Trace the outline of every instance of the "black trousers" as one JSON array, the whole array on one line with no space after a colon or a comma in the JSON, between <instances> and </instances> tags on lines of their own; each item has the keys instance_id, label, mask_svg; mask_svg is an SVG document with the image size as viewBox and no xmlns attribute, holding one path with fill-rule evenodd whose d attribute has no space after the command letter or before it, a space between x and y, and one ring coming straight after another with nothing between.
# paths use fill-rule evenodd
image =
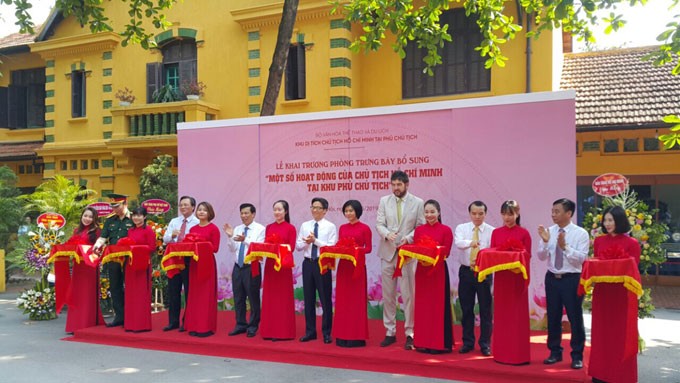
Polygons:
<instances>
[{"instance_id":1,"label":"black trousers","mask_svg":"<svg viewBox=\"0 0 680 383\"><path fill-rule=\"evenodd\" d=\"M548 328L548 336L547 345L552 355L561 355L563 348L561 347L562 333L562 315L564 306L571 328L571 338L570 345L572 350L571 355L572 360L582 360L585 341L585 332L582 308L583 297L577 294L580 277L581 273L571 273L556 275L548 271L545 277L546 300L547 306Z\"/></svg>"},{"instance_id":2,"label":"black trousers","mask_svg":"<svg viewBox=\"0 0 680 383\"><path fill-rule=\"evenodd\" d=\"M493 279L491 274L482 282L478 282L477 277L470 267L461 265L459 269L459 278L458 293L462 311L463 345L469 347L474 347L475 341L475 318L474 307L476 298L479 303L480 325L480 335L478 343L481 348L490 348L491 344L492 322L492 301L491 288Z\"/></svg>"},{"instance_id":3,"label":"black trousers","mask_svg":"<svg viewBox=\"0 0 680 383\"><path fill-rule=\"evenodd\" d=\"M303 287L305 311L306 330L304 335L316 336L316 296L317 290L321 303L323 312L322 317L322 332L324 336L330 336L332 325L332 274L329 272L321 276L318 261L313 261L309 258L305 258L302 266Z\"/></svg>"},{"instance_id":4,"label":"black trousers","mask_svg":"<svg viewBox=\"0 0 680 383\"><path fill-rule=\"evenodd\" d=\"M124 322L124 274L122 266L116 262L110 262L105 265L109 277L112 302L112 306L115 314L114 321L119 322Z\"/></svg>"},{"instance_id":5,"label":"black trousers","mask_svg":"<svg viewBox=\"0 0 680 383\"><path fill-rule=\"evenodd\" d=\"M180 324L179 319L181 307L182 286L184 289L185 305L188 301L189 291L189 267L191 259L190 257L184 257L185 269L180 271L181 272L168 280L168 303L169 307L168 314L168 325L175 326ZM182 319L182 325L184 322L184 316Z\"/></svg>"},{"instance_id":6,"label":"black trousers","mask_svg":"<svg viewBox=\"0 0 680 383\"><path fill-rule=\"evenodd\" d=\"M260 319L260 312L261 306L260 301L261 271L257 277L252 277L251 264L244 264L243 268L235 264L232 273L232 282L234 298L236 322L236 329L247 329L248 332L255 333L259 327ZM249 321L246 323L246 297L250 303L251 311ZM259 261L256 266L259 267Z\"/></svg>"}]
</instances>

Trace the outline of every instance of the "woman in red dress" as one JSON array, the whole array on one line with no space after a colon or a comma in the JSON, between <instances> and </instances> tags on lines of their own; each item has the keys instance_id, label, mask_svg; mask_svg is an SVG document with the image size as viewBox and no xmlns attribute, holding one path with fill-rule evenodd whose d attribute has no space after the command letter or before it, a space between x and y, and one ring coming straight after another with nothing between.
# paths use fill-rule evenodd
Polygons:
<instances>
[{"instance_id":1,"label":"woman in red dress","mask_svg":"<svg viewBox=\"0 0 680 383\"><path fill-rule=\"evenodd\" d=\"M528 299L528 280L523 279L522 274L515 273L509 270L505 270L494 273L494 326L492 338L492 348L495 362L516 365L528 364L530 360L530 329ZM492 248L501 246L510 241L518 241L522 243L528 257L526 261L527 276L530 276L531 237L528 231L520 226L520 206L515 200L508 200L501 205L501 213L504 226L497 228L493 231L490 244Z\"/></svg>"},{"instance_id":2,"label":"woman in red dress","mask_svg":"<svg viewBox=\"0 0 680 383\"><path fill-rule=\"evenodd\" d=\"M66 302L68 309L65 331L69 333L85 328L104 324L100 303L99 268L88 266L83 260L73 263L72 277L68 290ZM100 233L97 210L88 206L82 213L79 226L74 230L73 237L80 238L79 243L93 245Z\"/></svg>"},{"instance_id":3,"label":"woman in red dress","mask_svg":"<svg viewBox=\"0 0 680 383\"><path fill-rule=\"evenodd\" d=\"M426 224L419 226L415 229L413 243L417 244L424 241L434 241L440 248L440 258L434 266L428 266L418 263L415 275L415 296L414 319L414 345L417 351L429 353L450 353L454 344L452 329L453 325L450 298L450 286L448 269L446 259L450 253L453 240L453 234L451 228L441 223L440 204L435 200L425 201L424 210Z\"/></svg>"},{"instance_id":4,"label":"woman in red dress","mask_svg":"<svg viewBox=\"0 0 680 383\"><path fill-rule=\"evenodd\" d=\"M340 259L338 263L336 278L336 292L334 325L331 332L336 339L336 345L342 347L364 347L368 338L367 291L367 281L365 261L365 255L371 252L372 246L372 233L369 226L359 221L363 211L361 203L356 200L348 200L343 206L343 213L349 222L339 227L339 242L351 239L357 247L363 248L363 257L356 259L356 267L350 260Z\"/></svg>"},{"instance_id":5,"label":"woman in red dress","mask_svg":"<svg viewBox=\"0 0 680 383\"><path fill-rule=\"evenodd\" d=\"M595 382L638 382L637 364L638 336L637 322L638 314L638 304L637 297L620 283L597 283L593 292L592 302L591 352L588 372ZM641 248L637 240L627 235L630 230L630 224L623 208L617 206L608 208L604 211L602 223L602 232L608 234L596 238L594 242L594 257L601 259L613 259L621 256L633 258L639 264Z\"/></svg>"},{"instance_id":6,"label":"woman in red dress","mask_svg":"<svg viewBox=\"0 0 680 383\"><path fill-rule=\"evenodd\" d=\"M127 261L125 271L125 298L124 325L125 331L134 332L151 331L151 274L150 258L151 254L156 248L156 235L152 228L146 225L147 210L143 207L138 207L132 211L131 218L135 226L129 229L127 237L137 246L146 246L148 249L136 250L145 253L143 259L135 258L133 253L132 262Z\"/></svg>"},{"instance_id":7,"label":"woman in red dress","mask_svg":"<svg viewBox=\"0 0 680 383\"><path fill-rule=\"evenodd\" d=\"M295 339L296 335L295 308L293 290L292 268L282 268L278 271L274 270L275 261L267 257L264 274L260 330L262 338L274 341ZM266 240L276 238L283 244L289 244L291 251L295 248L296 236L296 228L290 223L288 202L284 200L279 200L273 204L273 213L275 221L266 227L265 236Z\"/></svg>"},{"instance_id":8,"label":"woman in red dress","mask_svg":"<svg viewBox=\"0 0 680 383\"><path fill-rule=\"evenodd\" d=\"M206 337L213 335L217 329L217 276L216 263L214 255L219 249L220 241L220 229L211 222L215 217L214 209L209 202L200 202L196 210L196 216L199 220L199 224L192 227L188 233L199 236L202 240L210 243L212 247L212 252L209 256L201 255L198 262L192 260L189 270L189 294L187 306L185 312L185 330L189 332L189 336Z\"/></svg>"}]
</instances>

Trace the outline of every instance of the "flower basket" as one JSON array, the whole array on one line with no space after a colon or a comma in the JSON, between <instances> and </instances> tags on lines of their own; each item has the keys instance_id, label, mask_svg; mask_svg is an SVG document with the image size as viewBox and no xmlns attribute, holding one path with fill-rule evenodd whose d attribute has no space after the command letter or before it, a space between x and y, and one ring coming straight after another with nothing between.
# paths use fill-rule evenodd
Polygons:
<instances>
[{"instance_id":1,"label":"flower basket","mask_svg":"<svg viewBox=\"0 0 680 383\"><path fill-rule=\"evenodd\" d=\"M39 282L37 282L34 288L23 291L17 299L17 305L19 309L22 309L24 314L28 314L30 320L39 321L57 319L56 310L56 299L54 287L50 287L47 281L47 275L44 275Z\"/></svg>"},{"instance_id":2,"label":"flower basket","mask_svg":"<svg viewBox=\"0 0 680 383\"><path fill-rule=\"evenodd\" d=\"M119 100L119 105L122 106L128 106L135 101L136 97L133 94L132 90L131 90L126 87L123 89L119 89L114 96L115 98Z\"/></svg>"},{"instance_id":3,"label":"flower basket","mask_svg":"<svg viewBox=\"0 0 680 383\"><path fill-rule=\"evenodd\" d=\"M194 80L190 80L192 81L187 81L182 83L180 87L181 91L185 94L188 100L197 100L204 95L204 91L207 87L203 82Z\"/></svg>"}]
</instances>

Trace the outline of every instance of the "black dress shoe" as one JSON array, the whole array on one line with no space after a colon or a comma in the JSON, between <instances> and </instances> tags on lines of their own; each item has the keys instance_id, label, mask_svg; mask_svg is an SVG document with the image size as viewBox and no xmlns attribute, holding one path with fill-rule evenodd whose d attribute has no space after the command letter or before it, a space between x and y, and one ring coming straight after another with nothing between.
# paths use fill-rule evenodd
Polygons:
<instances>
[{"instance_id":1,"label":"black dress shoe","mask_svg":"<svg viewBox=\"0 0 680 383\"><path fill-rule=\"evenodd\" d=\"M317 336L316 335L312 335L306 334L308 335L305 335L298 340L301 342L307 342L312 340L316 340L317 338Z\"/></svg>"},{"instance_id":2,"label":"black dress shoe","mask_svg":"<svg viewBox=\"0 0 680 383\"><path fill-rule=\"evenodd\" d=\"M179 327L179 325L175 324L170 324L166 326L163 329L164 333L165 332L180 328Z\"/></svg>"},{"instance_id":3,"label":"black dress shoe","mask_svg":"<svg viewBox=\"0 0 680 383\"><path fill-rule=\"evenodd\" d=\"M405 346L405 350L413 350L415 349L413 341L413 339L411 336L407 336L406 339Z\"/></svg>"},{"instance_id":4,"label":"black dress shoe","mask_svg":"<svg viewBox=\"0 0 680 383\"><path fill-rule=\"evenodd\" d=\"M183 325L181 327L180 325L178 332L184 332L186 331Z\"/></svg>"},{"instance_id":5,"label":"black dress shoe","mask_svg":"<svg viewBox=\"0 0 680 383\"><path fill-rule=\"evenodd\" d=\"M124 321L120 320L114 320L106 325L106 327L110 327L108 328L122 326L124 325Z\"/></svg>"},{"instance_id":6,"label":"black dress shoe","mask_svg":"<svg viewBox=\"0 0 680 383\"><path fill-rule=\"evenodd\" d=\"M396 342L396 336L385 336L384 340L380 343L380 347L386 347Z\"/></svg>"},{"instance_id":7,"label":"black dress shoe","mask_svg":"<svg viewBox=\"0 0 680 383\"><path fill-rule=\"evenodd\" d=\"M545 359L543 362L544 364L549 365L554 364L563 360L561 355L550 355L549 358Z\"/></svg>"},{"instance_id":8,"label":"black dress shoe","mask_svg":"<svg viewBox=\"0 0 680 383\"><path fill-rule=\"evenodd\" d=\"M324 335L323 340L324 338L324 343L327 344L328 344L332 343L332 339L330 335Z\"/></svg>"},{"instance_id":9,"label":"black dress shoe","mask_svg":"<svg viewBox=\"0 0 680 383\"><path fill-rule=\"evenodd\" d=\"M491 356L491 352L490 348L486 347L481 349L481 354L484 356Z\"/></svg>"},{"instance_id":10,"label":"black dress shoe","mask_svg":"<svg viewBox=\"0 0 680 383\"><path fill-rule=\"evenodd\" d=\"M246 329L236 328L227 334L230 336L233 336L241 334L246 333L247 330Z\"/></svg>"},{"instance_id":11,"label":"black dress shoe","mask_svg":"<svg viewBox=\"0 0 680 383\"><path fill-rule=\"evenodd\" d=\"M256 336L256 332L254 331L248 331L247 333L247 337L250 338L254 337Z\"/></svg>"},{"instance_id":12,"label":"black dress shoe","mask_svg":"<svg viewBox=\"0 0 680 383\"><path fill-rule=\"evenodd\" d=\"M583 367L583 362L580 360L572 360L571 367L573 369L582 369Z\"/></svg>"},{"instance_id":13,"label":"black dress shoe","mask_svg":"<svg viewBox=\"0 0 680 383\"><path fill-rule=\"evenodd\" d=\"M469 346L465 346L465 344L459 351L460 354L465 354L471 352L474 348Z\"/></svg>"}]
</instances>

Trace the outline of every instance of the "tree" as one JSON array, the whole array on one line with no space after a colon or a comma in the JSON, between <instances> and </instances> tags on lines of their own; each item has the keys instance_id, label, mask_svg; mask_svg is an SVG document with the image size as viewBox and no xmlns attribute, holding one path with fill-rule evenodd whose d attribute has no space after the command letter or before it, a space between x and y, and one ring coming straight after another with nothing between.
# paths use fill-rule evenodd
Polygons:
<instances>
[{"instance_id":1,"label":"tree","mask_svg":"<svg viewBox=\"0 0 680 383\"><path fill-rule=\"evenodd\" d=\"M283 72L285 69L287 57L290 45L290 41L295 22L299 0L284 0L281 22L280 21L276 44L269 70L269 74L261 111L260 115L264 116L275 115L276 103L280 91Z\"/></svg>"},{"instance_id":2,"label":"tree","mask_svg":"<svg viewBox=\"0 0 680 383\"><path fill-rule=\"evenodd\" d=\"M24 212L20 202L17 198L20 194L20 190L16 187L17 177L11 169L3 165L0 169L0 213L0 247L6 250L11 235L16 233L21 221Z\"/></svg>"},{"instance_id":3,"label":"tree","mask_svg":"<svg viewBox=\"0 0 680 383\"><path fill-rule=\"evenodd\" d=\"M673 125L669 128L671 133L665 134L659 136L659 140L663 143L665 149L667 150L672 148L676 145L680 146L680 116L674 115L668 115L663 118L663 122Z\"/></svg>"},{"instance_id":4,"label":"tree","mask_svg":"<svg viewBox=\"0 0 680 383\"><path fill-rule=\"evenodd\" d=\"M477 1L473 0L462 0L466 12L467 16L475 19L484 38L477 49L483 57L487 57L486 66L504 66L508 58L502 54L502 45L517 37L517 32L530 25L529 36L537 37L543 30L561 28L582 40L589 42L596 41L590 27L603 22L607 24L607 31L617 31L626 24L623 17L612 12L601 20L595 12L602 10L615 10L618 4L642 5L646 0L559 0L545 2L541 0L516 0L515 4L519 7L517 22L514 16L514 7L506 7L506 0ZM426 50L427 54L424 58L427 72L432 73L432 67L442 62L438 52L444 43L453 41L445 26L439 25L439 16L453 4L461 2L461 0L429 0L424 2L409 0L331 0L335 3L334 12L341 13L351 22L358 23L362 28L360 35L352 45L353 50L378 50L389 33L395 36L394 50L404 57L406 44L411 42ZM165 29L171 24L166 18L164 12L171 8L178 0L121 0L129 3L129 14L131 18L120 33L123 37L122 46L137 42L145 49L154 46L153 34L143 27L143 19L150 19L156 29ZM260 115L274 114L281 83L299 0L284 0L278 39L270 68L268 82ZM55 7L63 11L66 16L73 15L83 26L88 25L92 32L112 31L102 0L56 0ZM680 74L680 22L670 22L657 38L664 44L647 58L657 65L675 62L673 74ZM14 4L21 33L33 33L33 26L29 12L31 0L0 0L4 4ZM680 0L672 0L673 8Z\"/></svg>"},{"instance_id":5,"label":"tree","mask_svg":"<svg viewBox=\"0 0 680 383\"><path fill-rule=\"evenodd\" d=\"M151 164L147 166L142 170L142 174L139 181L140 191L138 198L140 202L150 199L162 199L170 203L173 208L163 215L166 223L174 216L174 208L177 204L178 196L177 190L178 186L178 176L172 173L171 168L174 160L172 156L168 155L160 155L153 160Z\"/></svg>"},{"instance_id":6,"label":"tree","mask_svg":"<svg viewBox=\"0 0 680 383\"><path fill-rule=\"evenodd\" d=\"M284 0L281 20L275 49L269 71L269 75L261 110L261 115L274 115L284 70L296 17L299 0ZM143 26L144 19L151 19L153 26L158 29L166 29L172 24L165 18L165 11L170 10L177 0L137 0L129 2L129 8L128 13L131 18L120 33L123 38L122 45L126 47L129 43L140 44L142 48L147 49L155 46L152 32L146 30ZM102 0L56 0L55 8L61 10L65 16L74 16L82 26L88 26L92 33L108 31L113 31ZM29 11L32 5L30 0L0 0L3 4L13 4L21 33L34 33L34 26Z\"/></svg>"},{"instance_id":7,"label":"tree","mask_svg":"<svg viewBox=\"0 0 680 383\"><path fill-rule=\"evenodd\" d=\"M121 0L129 3L128 13L130 20L119 33L123 37L122 45L126 47L129 43L140 44L145 50L155 45L152 32L147 31L143 26L144 19L150 19L155 29L166 29L172 24L167 20L164 12L170 9L178 0ZM114 31L107 16L103 0L56 0L55 8L62 11L65 17L74 16L83 28L86 24L92 33ZM17 24L20 28L20 32L34 34L34 25L29 11L32 5L30 0L0 0L3 4L14 5Z\"/></svg>"},{"instance_id":8,"label":"tree","mask_svg":"<svg viewBox=\"0 0 680 383\"><path fill-rule=\"evenodd\" d=\"M618 4L642 5L648 0L585 0L578 2L563 0L548 2L540 0L517 0L518 17L515 21L513 7L507 7L505 0L491 0L487 2L464 0L463 5L467 16L475 19L483 36L481 43L476 49L483 57L487 57L486 68L496 65L503 67L508 59L502 53L502 46L516 37L519 30L526 29L529 37L538 37L542 31L561 27L581 41L596 42L590 27L605 22L607 33L619 30L626 23L622 16L612 12L601 20L597 15L598 10L615 10ZM453 4L462 1L444 0L431 0L414 4L414 0L351 0L347 3L334 0L334 13L342 13L348 21L359 24L362 28L359 37L350 45L353 50L375 51L381 47L389 32L396 37L392 47L403 59L407 43L415 43L428 52L424 60L427 72L432 73L431 68L442 62L438 51L445 43L453 40L446 27L439 24L439 16ZM657 38L663 45L647 58L657 65L675 62L673 74L680 74L680 22L671 22ZM679 0L673 0L672 8Z\"/></svg>"},{"instance_id":9,"label":"tree","mask_svg":"<svg viewBox=\"0 0 680 383\"><path fill-rule=\"evenodd\" d=\"M29 195L20 196L19 199L24 202L26 210L30 211L34 211L38 213L55 212L64 216L66 224L63 231L68 234L79 222L83 209L95 201L94 197L97 193L93 190L85 188L75 184L74 182L60 175L56 175L53 179L44 182L37 187L35 192Z\"/></svg>"}]
</instances>

